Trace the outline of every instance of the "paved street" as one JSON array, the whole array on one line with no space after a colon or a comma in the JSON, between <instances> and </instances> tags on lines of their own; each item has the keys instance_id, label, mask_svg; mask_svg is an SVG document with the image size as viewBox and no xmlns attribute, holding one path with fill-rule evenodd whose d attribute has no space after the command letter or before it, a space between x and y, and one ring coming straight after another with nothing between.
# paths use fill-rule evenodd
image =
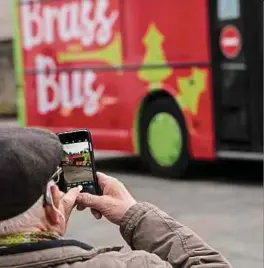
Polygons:
<instances>
[{"instance_id":1,"label":"paved street","mask_svg":"<svg viewBox=\"0 0 264 268\"><path fill-rule=\"evenodd\" d=\"M141 166L138 160L133 158L110 159L97 161L97 168L119 178L139 200L144 200L154 203L181 222L189 226L209 243L223 253L232 263L234 267L241 268L263 268L263 200L261 170L261 166L253 163L225 162L218 164L198 163L192 164L188 171L187 178L180 180L170 180L159 178L155 178L147 174ZM110 224L105 220L97 221L93 219L88 212L75 212L69 227L68 236L78 238L96 246L116 244L124 244L118 232L118 228Z\"/></svg>"},{"instance_id":2,"label":"paved street","mask_svg":"<svg viewBox=\"0 0 264 268\"><path fill-rule=\"evenodd\" d=\"M179 180L156 178L149 175L141 165L137 158L117 157L105 158L105 152L96 153L97 169L117 177L124 183L137 199L152 202L183 223L190 227L214 247L222 252L231 262L235 268L263 268L263 200L262 177L262 167L260 163L256 163L232 161L225 161L218 163L192 163L187 172L186 178ZM75 211L70 221L67 236L84 241L95 246L119 244L124 245L125 243L120 236L117 227L104 220L98 221L92 218L88 210L83 212Z\"/></svg>"}]
</instances>

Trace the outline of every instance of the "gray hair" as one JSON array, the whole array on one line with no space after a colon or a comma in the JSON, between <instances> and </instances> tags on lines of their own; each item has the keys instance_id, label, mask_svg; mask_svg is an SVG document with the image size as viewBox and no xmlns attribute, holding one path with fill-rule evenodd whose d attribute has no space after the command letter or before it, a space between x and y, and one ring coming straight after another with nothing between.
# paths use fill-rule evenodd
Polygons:
<instances>
[{"instance_id":1,"label":"gray hair","mask_svg":"<svg viewBox=\"0 0 264 268\"><path fill-rule=\"evenodd\" d=\"M0 235L14 234L15 233L28 231L33 229L40 223L41 223L42 219L46 217L45 215L45 211L43 208L43 200L44 196L42 195L28 210L21 214L10 219L4 220L5 221L0 221ZM48 182L48 186L54 185L54 181Z\"/></svg>"}]
</instances>

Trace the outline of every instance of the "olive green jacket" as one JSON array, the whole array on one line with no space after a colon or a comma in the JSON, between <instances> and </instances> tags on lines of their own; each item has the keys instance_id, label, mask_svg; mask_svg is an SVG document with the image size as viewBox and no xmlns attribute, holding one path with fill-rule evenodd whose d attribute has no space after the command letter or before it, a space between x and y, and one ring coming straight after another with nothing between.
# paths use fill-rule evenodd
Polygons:
<instances>
[{"instance_id":1,"label":"olive green jacket","mask_svg":"<svg viewBox=\"0 0 264 268\"><path fill-rule=\"evenodd\" d=\"M199 237L189 229L156 207L148 203L138 203L128 210L121 223L120 230L123 237L130 246L132 250L128 252L122 252L121 248L116 247L110 248L92 248L76 241L60 240L55 244L51 242L37 243L30 245L17 246L12 249L0 250L0 268L23 267L29 268L33 267L40 268L48 267L65 268L139 268L227 268L231 266L220 253L209 246Z\"/></svg>"}]
</instances>

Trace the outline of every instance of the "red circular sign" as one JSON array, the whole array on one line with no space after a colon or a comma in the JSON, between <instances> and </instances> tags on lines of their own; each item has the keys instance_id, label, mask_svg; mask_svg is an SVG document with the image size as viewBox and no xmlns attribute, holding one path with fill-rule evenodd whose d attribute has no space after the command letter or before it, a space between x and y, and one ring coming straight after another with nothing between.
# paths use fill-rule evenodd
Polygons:
<instances>
[{"instance_id":1,"label":"red circular sign","mask_svg":"<svg viewBox=\"0 0 264 268\"><path fill-rule=\"evenodd\" d=\"M226 58L234 58L238 56L241 50L242 45L241 36L239 31L236 27L229 25L223 28L220 35L220 47L223 54Z\"/></svg>"}]
</instances>

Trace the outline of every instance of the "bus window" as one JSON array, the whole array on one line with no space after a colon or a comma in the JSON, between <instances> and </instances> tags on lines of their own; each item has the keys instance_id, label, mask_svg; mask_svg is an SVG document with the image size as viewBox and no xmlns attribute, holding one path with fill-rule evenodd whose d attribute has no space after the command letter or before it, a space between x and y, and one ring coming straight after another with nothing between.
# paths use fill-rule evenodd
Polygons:
<instances>
[{"instance_id":1,"label":"bus window","mask_svg":"<svg viewBox=\"0 0 264 268\"><path fill-rule=\"evenodd\" d=\"M217 7L218 13L218 19L221 20L228 20L237 19L240 15L240 9L239 4L240 6L240 0L218 0L218 9Z\"/></svg>"}]
</instances>

